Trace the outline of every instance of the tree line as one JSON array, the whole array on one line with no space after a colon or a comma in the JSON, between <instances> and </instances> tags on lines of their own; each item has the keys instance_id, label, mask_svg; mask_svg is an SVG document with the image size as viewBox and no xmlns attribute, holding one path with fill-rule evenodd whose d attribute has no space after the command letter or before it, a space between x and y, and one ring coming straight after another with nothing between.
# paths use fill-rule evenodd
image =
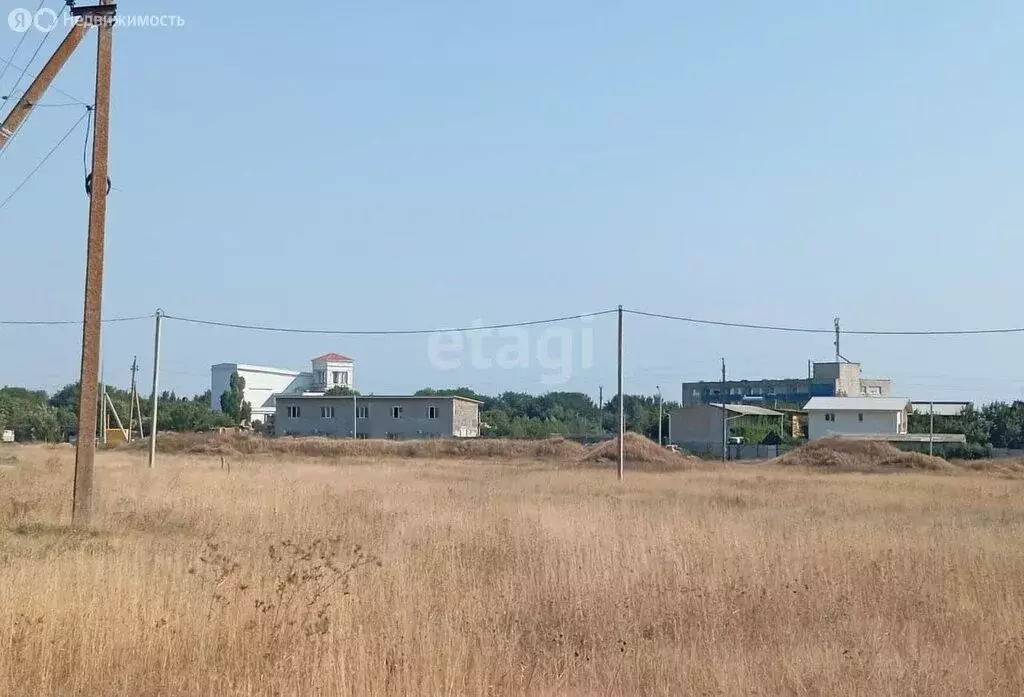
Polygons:
<instances>
[{"instance_id":1,"label":"tree line","mask_svg":"<svg viewBox=\"0 0 1024 697\"><path fill-rule=\"evenodd\" d=\"M590 395L577 392L552 392L540 395L510 391L495 395L480 394L468 387L445 389L424 388L415 393L419 396L460 396L481 401L482 433L492 437L519 438L541 438L553 436L602 436L617 433L618 411L617 395L599 405ZM19 387L0 388L0 428L13 430L18 441L61 441L77 427L78 383L66 386L52 395ZM956 456L987 457L993 448L1024 449L1024 401L997 402L965 410L960 416L935 416L935 432L966 435L967 447ZM209 430L249 423L252 407L245 398L245 380L235 374L224 394L217 396L222 411L210 410L211 392L181 398L171 391L160 393L159 430L184 432ZM657 395L625 395L624 402L626 429L656 439L659 428L659 408ZM128 391L107 385L107 394L124 422L129 412L130 395ZM930 415L913 413L908 424L912 433L928 433L931 423ZM748 441L787 440L787 433L744 433ZM680 404L669 400L662 404L661 430L667 438L669 412ZM148 434L151 407L149 398L142 399L142 420ZM337 387L328 394L343 396L359 393L346 387Z\"/></svg>"},{"instance_id":2,"label":"tree line","mask_svg":"<svg viewBox=\"0 0 1024 697\"><path fill-rule=\"evenodd\" d=\"M17 441L61 442L76 432L80 389L78 383L73 383L51 395L44 391L15 387L0 388L0 430L13 430ZM158 426L160 430L188 432L213 429L233 425L234 420L230 415L210 410L211 396L210 392L189 397L178 397L174 391L163 391L160 397L158 416ZM148 435L151 418L151 400L147 398L141 400L142 415L136 417L131 426L127 423L131 396L127 390L107 386L106 391L124 426L138 432L138 419L143 420L144 430ZM115 423L111 413L111 424Z\"/></svg>"},{"instance_id":3,"label":"tree line","mask_svg":"<svg viewBox=\"0 0 1024 697\"><path fill-rule=\"evenodd\" d=\"M1020 450L1024 449L1024 401L1006 402L997 401L978 408L969 407L957 416L934 416L934 432L942 434L963 434L968 442L966 448L955 448L946 452L951 456L973 457L980 458L991 456L993 448ZM910 433L922 434L931 432L932 423L930 414L911 413L908 425Z\"/></svg>"}]
</instances>

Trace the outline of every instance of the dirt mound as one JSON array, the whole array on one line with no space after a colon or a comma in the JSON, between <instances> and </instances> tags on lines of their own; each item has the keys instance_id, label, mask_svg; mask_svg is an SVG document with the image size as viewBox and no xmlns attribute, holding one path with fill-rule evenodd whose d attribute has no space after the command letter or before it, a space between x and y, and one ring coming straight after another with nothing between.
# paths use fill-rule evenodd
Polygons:
<instances>
[{"instance_id":1,"label":"dirt mound","mask_svg":"<svg viewBox=\"0 0 1024 697\"><path fill-rule=\"evenodd\" d=\"M693 466L700 461L697 458L663 448L653 441L639 434L627 432L624 437L624 460L635 469L664 470L682 469ZM619 442L617 438L600 444L591 449L580 461L584 463L598 463L605 464L618 462Z\"/></svg>"},{"instance_id":2,"label":"dirt mound","mask_svg":"<svg viewBox=\"0 0 1024 697\"><path fill-rule=\"evenodd\" d=\"M586 453L586 447L563 438L551 438L543 440L455 439L441 439L405 441L340 439L317 437L292 437L270 438L254 434L226 432L185 434L170 433L159 436L158 449L163 453L182 454L240 456L347 457L383 457L434 458L455 457L475 459L503 458L508 459L527 458L577 460ZM138 447L148 447L148 443L140 442Z\"/></svg>"},{"instance_id":3,"label":"dirt mound","mask_svg":"<svg viewBox=\"0 0 1024 697\"><path fill-rule=\"evenodd\" d=\"M919 453L902 451L890 444L882 442L836 439L826 439L802 447L772 460L769 464L814 468L825 468L852 471L866 471L904 469L938 471L955 469L950 463L943 459Z\"/></svg>"}]
</instances>

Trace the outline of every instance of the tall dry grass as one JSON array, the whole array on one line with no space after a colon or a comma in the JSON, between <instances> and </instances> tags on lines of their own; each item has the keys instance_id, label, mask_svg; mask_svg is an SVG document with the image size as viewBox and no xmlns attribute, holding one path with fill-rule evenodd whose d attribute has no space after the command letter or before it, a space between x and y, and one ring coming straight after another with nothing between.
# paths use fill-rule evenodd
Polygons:
<instances>
[{"instance_id":1,"label":"tall dry grass","mask_svg":"<svg viewBox=\"0 0 1024 697\"><path fill-rule=\"evenodd\" d=\"M665 474L630 473L620 486L609 471L540 463L354 459L344 464L234 462L229 474L214 457L167 456L150 472L136 453L103 453L98 462L95 530L84 534L66 529L72 462L71 451L21 448L14 469L0 472L0 695L315 695L376 694L697 695L1019 695L1024 681L1024 482L988 476L821 474L793 469L734 468Z\"/></svg>"}]
</instances>

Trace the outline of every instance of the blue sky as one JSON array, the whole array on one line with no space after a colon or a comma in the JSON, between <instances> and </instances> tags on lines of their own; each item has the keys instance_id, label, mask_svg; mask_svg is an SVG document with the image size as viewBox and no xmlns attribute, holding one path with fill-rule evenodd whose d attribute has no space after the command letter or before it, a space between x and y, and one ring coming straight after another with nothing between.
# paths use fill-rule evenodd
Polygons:
<instances>
[{"instance_id":1,"label":"blue sky","mask_svg":"<svg viewBox=\"0 0 1024 697\"><path fill-rule=\"evenodd\" d=\"M256 324L348 330L426 328L509 322L626 307L713 319L829 328L837 315L848 329L947 329L1019 326L1024 168L1020 66L1024 61L1024 6L1011 2L713 3L646 2L390 3L310 2L295 10L257 0L244 6L184 0L146 3L145 12L181 15L183 28L121 28L115 37L109 216L104 314L148 314L158 307L178 315ZM210 363L233 361L306 368L310 357L331 350L356 358L358 388L379 393L465 383L484 391L614 388L616 324L607 317L561 325L578 341L593 330L593 361L574 358L565 384L544 383L537 345L546 340L543 328L529 330L529 367L478 369L466 350L461 369L441 370L430 360L427 337L331 337L256 333L167 322L161 385L190 393L208 388ZM80 129L1 213L0 319L72 319L80 317L86 220ZM677 394L680 380L715 379L722 355L736 378L800 376L809 360L832 356L831 337L720 329L627 317L626 390ZM899 395L917 399L1024 399L1019 357L1024 335L967 338L845 337L843 353L873 376L892 376ZM53 388L76 378L80 356L79 328L0 328L0 382ZM39 110L0 161L1 200L81 114L71 107ZM126 384L133 354L148 367L152 357L151 321L107 326L104 359L108 380ZM90 100L96 41L90 36L56 85ZM0 24L0 56L8 57L20 36ZM30 35L15 63L26 62L39 36ZM481 351L494 355L505 340L492 339ZM11 70L0 85L5 94L17 74Z\"/></svg>"}]
</instances>

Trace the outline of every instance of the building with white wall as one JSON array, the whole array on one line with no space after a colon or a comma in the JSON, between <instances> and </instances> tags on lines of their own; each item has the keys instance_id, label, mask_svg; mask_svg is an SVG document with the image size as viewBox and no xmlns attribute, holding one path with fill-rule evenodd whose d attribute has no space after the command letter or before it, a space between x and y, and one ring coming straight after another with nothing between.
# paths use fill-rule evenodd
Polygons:
<instances>
[{"instance_id":1,"label":"building with white wall","mask_svg":"<svg viewBox=\"0 0 1024 697\"><path fill-rule=\"evenodd\" d=\"M880 440L907 434L911 404L909 400L900 398L868 397L813 397L804 408L808 415L808 436L810 441L831 437L854 436L878 436Z\"/></svg>"},{"instance_id":2,"label":"building with white wall","mask_svg":"<svg viewBox=\"0 0 1024 697\"><path fill-rule=\"evenodd\" d=\"M246 381L242 398L252 406L252 422L259 421L266 424L272 421L276 411L276 396L282 395L321 394L334 387L354 388L354 360L336 353L328 353L311 360L312 372L303 372L287 369L236 363L223 363L211 366L211 410L220 411L220 398L229 387L232 374L236 372Z\"/></svg>"},{"instance_id":3,"label":"building with white wall","mask_svg":"<svg viewBox=\"0 0 1024 697\"><path fill-rule=\"evenodd\" d=\"M335 353L327 353L312 360L313 380L311 390L317 392L324 392L336 387L354 388L354 362L351 358Z\"/></svg>"},{"instance_id":4,"label":"building with white wall","mask_svg":"<svg viewBox=\"0 0 1024 697\"><path fill-rule=\"evenodd\" d=\"M252 406L252 420L265 423L276 411L275 396L279 394L301 394L310 390L313 382L313 374L309 372L302 372L278 368L235 363L224 363L211 366L211 410L221 411L220 399L224 392L228 390L232 374L236 372L245 380L243 399Z\"/></svg>"}]
</instances>

